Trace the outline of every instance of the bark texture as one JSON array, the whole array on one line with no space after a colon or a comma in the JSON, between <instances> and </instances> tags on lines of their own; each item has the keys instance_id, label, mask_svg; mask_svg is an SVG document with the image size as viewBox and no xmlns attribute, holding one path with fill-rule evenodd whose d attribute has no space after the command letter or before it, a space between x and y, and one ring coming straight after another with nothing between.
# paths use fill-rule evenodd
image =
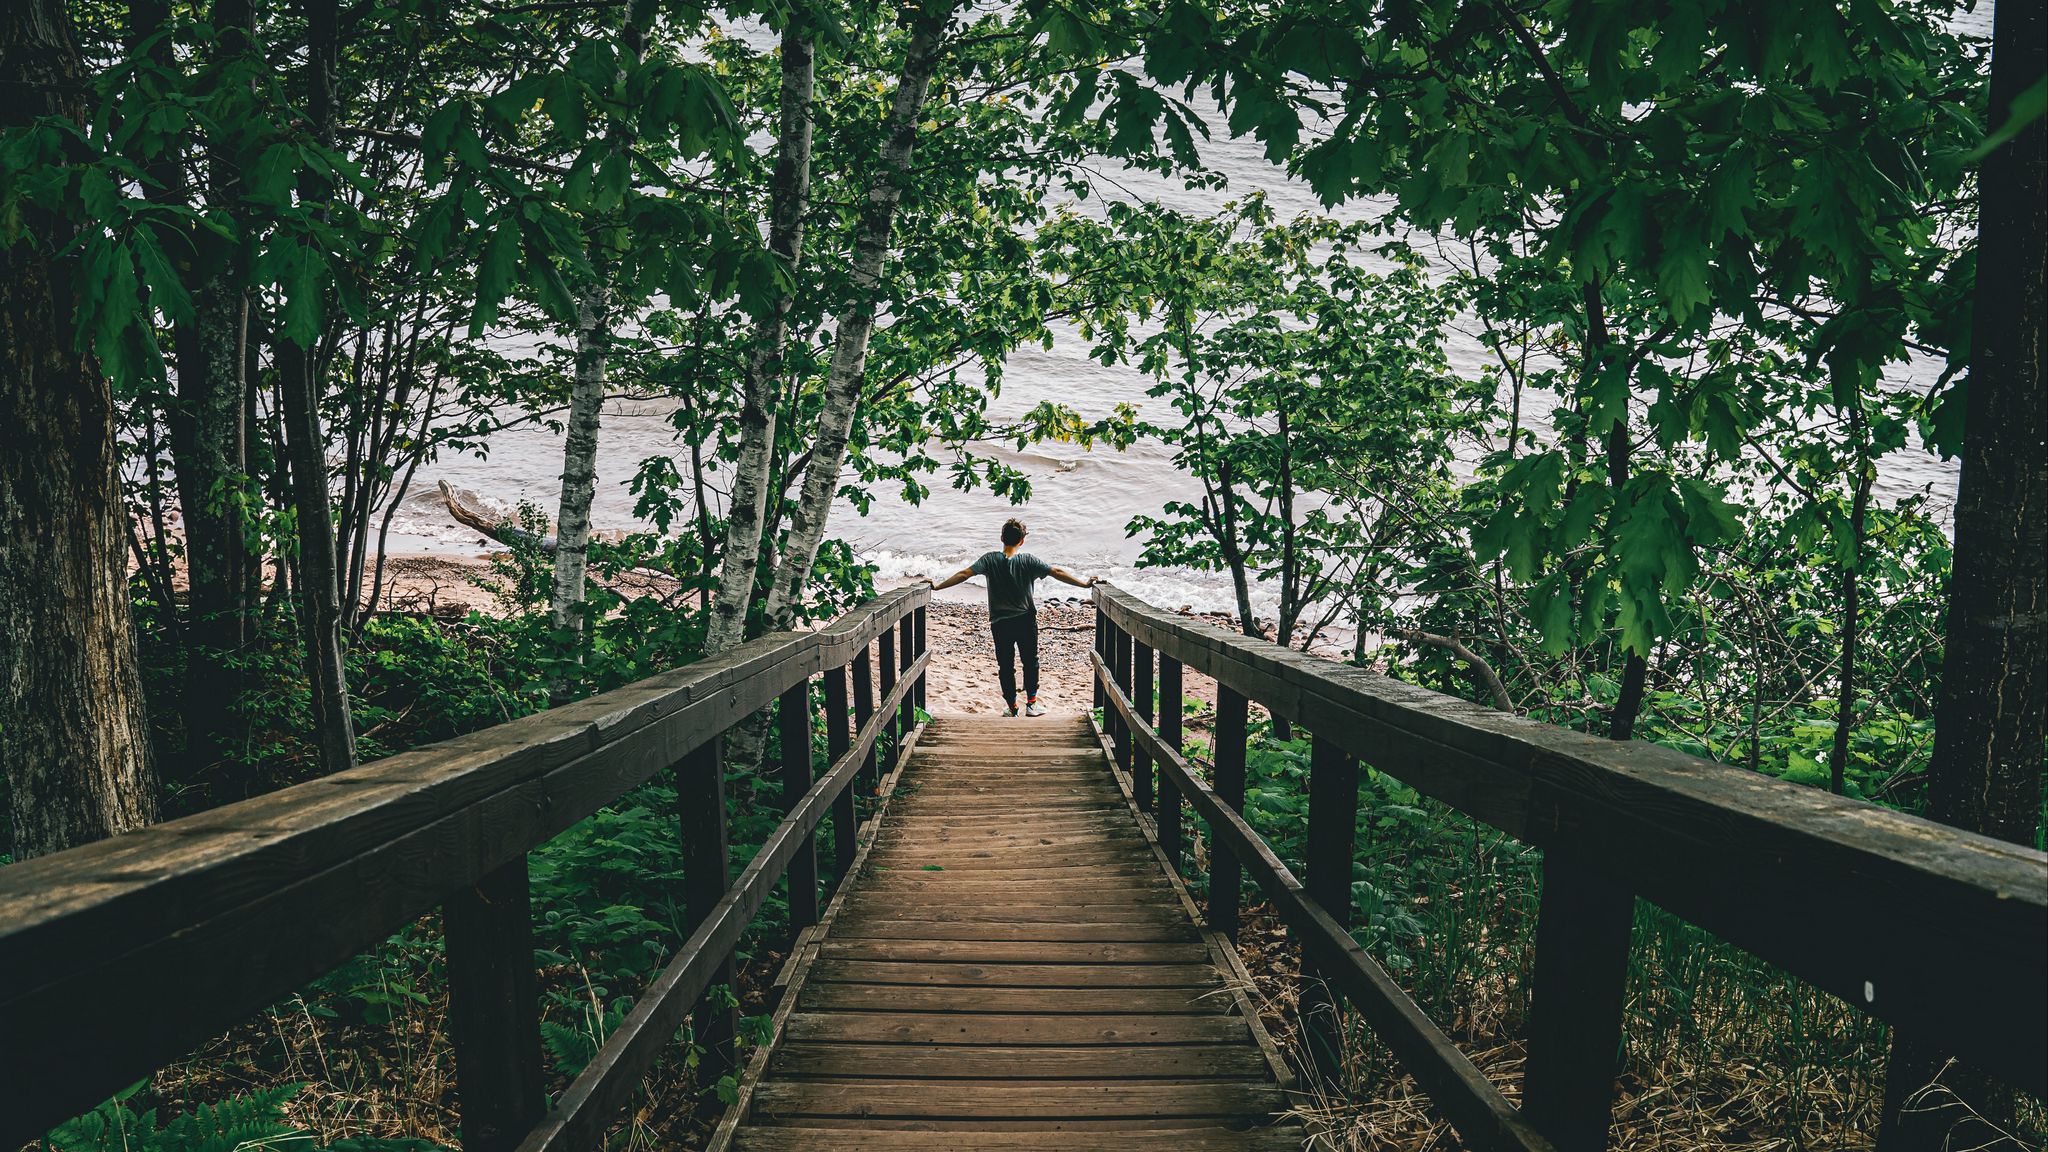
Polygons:
<instances>
[{"instance_id":1,"label":"bark texture","mask_svg":"<svg viewBox=\"0 0 2048 1152\"><path fill-rule=\"evenodd\" d=\"M596 460L601 411L606 385L606 356L610 333L607 312L607 289L601 274L599 282L587 289L578 301L578 348L564 448L564 464L556 528L551 605L551 623L569 652L580 653L584 619L587 555L596 478Z\"/></svg>"},{"instance_id":2,"label":"bark texture","mask_svg":"<svg viewBox=\"0 0 2048 1152\"><path fill-rule=\"evenodd\" d=\"M789 538L765 606L770 629L786 628L801 605L828 522L851 430L864 387L867 356L882 291L881 274L891 247L894 219L903 194L917 130L951 14L949 6L921 12L914 23L888 121L887 134L876 171L870 179L855 242L852 276L854 296L838 323L817 427Z\"/></svg>"},{"instance_id":3,"label":"bark texture","mask_svg":"<svg viewBox=\"0 0 2048 1152\"><path fill-rule=\"evenodd\" d=\"M17 859L44 854L142 826L157 817L157 788L126 589L124 514L116 473L115 415L110 384L75 347L72 335L79 292L70 263L55 257L71 237L63 220L30 211L20 239L0 252L0 683L0 758L9 786L12 852ZM57 0L17 0L0 7L0 88L15 94L0 104L0 127L21 127L42 114L84 121L86 81L65 9Z\"/></svg>"},{"instance_id":4,"label":"bark texture","mask_svg":"<svg viewBox=\"0 0 2048 1152\"><path fill-rule=\"evenodd\" d=\"M318 757L323 773L334 773L355 763L355 742L345 666L333 508L329 494L326 443L319 407L324 378L320 344L316 338L303 348L286 336L275 343L283 437L290 468L298 547L297 590ZM309 49L307 63L308 111L315 131L325 143L332 144L334 121L334 77L338 48L335 0L308 0L307 11ZM309 175L301 182L301 200L318 206L330 191Z\"/></svg>"},{"instance_id":5,"label":"bark texture","mask_svg":"<svg viewBox=\"0 0 2048 1152\"><path fill-rule=\"evenodd\" d=\"M247 261L240 243L200 230L197 243L227 246L201 262L210 269L193 287L194 315L176 334L177 390L170 414L171 445L185 539L189 585L186 626L184 709L187 736L186 757L194 770L215 763L238 742L233 706L242 689L234 658L250 639L253 573L260 560L249 545L249 428L246 416L248 326ZM246 53L253 41L254 8L241 0L227 0L212 6L222 56ZM228 210L240 197L240 170L231 148L214 148L208 158L207 199L214 212Z\"/></svg>"},{"instance_id":6,"label":"bark texture","mask_svg":"<svg viewBox=\"0 0 2048 1152\"><path fill-rule=\"evenodd\" d=\"M742 641L760 567L784 359L793 295L785 292L758 325L743 382L739 454L730 498L719 573L704 645L707 656L727 650ZM808 208L813 131L814 47L801 17L793 15L782 36L780 106L777 161L771 189L770 249L794 271L801 263L804 214Z\"/></svg>"},{"instance_id":7,"label":"bark texture","mask_svg":"<svg viewBox=\"0 0 2048 1152\"><path fill-rule=\"evenodd\" d=\"M595 276L579 297L577 307L577 356L564 449L564 465L556 525L550 621L566 652L581 660L585 619L587 556L596 479L596 459L611 333L611 287L607 254L593 244L591 254ZM624 57L635 67L645 58L645 32L654 12L650 0L637 0L628 11L620 32ZM631 135L621 122L613 127L609 143L613 154L624 154L632 145ZM559 678L551 687L551 697L558 704L568 696L569 684Z\"/></svg>"},{"instance_id":8,"label":"bark texture","mask_svg":"<svg viewBox=\"0 0 2048 1152\"><path fill-rule=\"evenodd\" d=\"M2043 743L2048 727L2048 390L2043 381L2043 342L2048 302L2048 121L2037 119L1983 162L1980 180L1978 263L1966 416L1937 731L1930 764L1929 817L2031 847L2040 817ZM1898 1035L1891 1054L1879 1148L1885 1152L2014 1147L2012 1090L1906 1035ZM2048 57L2048 12L2042 5L2009 3L1995 8L1990 127L2005 124L2016 97L2041 80ZM1968 956L1958 956L1958 977L1968 979Z\"/></svg>"}]
</instances>

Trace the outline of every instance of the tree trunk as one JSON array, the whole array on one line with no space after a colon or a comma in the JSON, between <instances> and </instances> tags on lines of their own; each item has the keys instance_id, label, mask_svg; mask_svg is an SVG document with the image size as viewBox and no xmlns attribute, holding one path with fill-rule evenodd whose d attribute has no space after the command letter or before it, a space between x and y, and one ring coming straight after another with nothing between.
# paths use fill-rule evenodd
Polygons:
<instances>
[{"instance_id":1,"label":"tree trunk","mask_svg":"<svg viewBox=\"0 0 2048 1152\"><path fill-rule=\"evenodd\" d=\"M125 513L116 475L117 436L111 383L74 348L78 290L70 262L53 258L72 238L68 223L30 207L21 220L25 235L0 252L0 684L0 759L9 787L13 856L21 860L147 825L157 817L157 787L126 586ZM56 0L15 0L0 10L0 87L15 94L0 104L0 128L16 128L48 114L84 124L86 81L65 8Z\"/></svg>"},{"instance_id":2,"label":"tree trunk","mask_svg":"<svg viewBox=\"0 0 2048 1152\"><path fill-rule=\"evenodd\" d=\"M793 294L783 293L758 324L745 375L740 420L741 447L731 492L719 574L704 646L707 655L728 650L742 640L759 573L783 365ZM777 161L771 189L770 247L794 272L801 262L804 215L808 207L813 129L814 47L801 17L793 14L781 40L781 87Z\"/></svg>"},{"instance_id":3,"label":"tree trunk","mask_svg":"<svg viewBox=\"0 0 2048 1152\"><path fill-rule=\"evenodd\" d=\"M290 467L297 532L299 608L319 764L325 774L354 766L355 744L344 658L333 511L328 488L326 444L319 407L324 376L317 337L302 347L282 333L275 346L285 448ZM314 131L326 143L332 143L334 124L334 71L337 59L337 15L334 0L308 0L308 109ZM325 201L329 190L309 173L302 182L301 200L317 205Z\"/></svg>"},{"instance_id":4,"label":"tree trunk","mask_svg":"<svg viewBox=\"0 0 2048 1152\"><path fill-rule=\"evenodd\" d=\"M610 332L607 313L608 294L602 262L598 263L598 278L578 299L577 357L565 443L559 509L556 523L550 619L565 661L581 661L591 504L594 498L600 417L606 384L606 355ZM569 676L550 677L550 703L560 704L568 698L572 684Z\"/></svg>"},{"instance_id":5,"label":"tree trunk","mask_svg":"<svg viewBox=\"0 0 2048 1152\"><path fill-rule=\"evenodd\" d=\"M2048 724L2048 389L2043 380L2044 325L2048 316L2048 121L2037 119L1984 160L1980 178L1980 227L1972 347L1943 667L1926 814L1947 823L2028 846L2037 844L2044 732ZM2012 1126L2012 1090L1965 1066L1947 1065L1944 1055L1902 1034L1893 1040L1879 1144L1883 1152L2016 1146L1988 1125ZM2017 96L2042 80L2048 59L2048 14L2040 4L2007 3L1995 9L1990 128L2005 124ZM1967 979L1967 957L1958 957L1958 971Z\"/></svg>"},{"instance_id":6,"label":"tree trunk","mask_svg":"<svg viewBox=\"0 0 2048 1152\"><path fill-rule=\"evenodd\" d=\"M1647 664L1645 654L1628 651L1624 659L1623 674L1615 706L1610 718L1609 738L1619 741L1632 740L1634 726L1639 716L1646 690ZM1586 350L1589 368L1587 379L1590 383L1606 370L1612 343L1598 284L1588 283L1582 288L1587 320ZM1615 508L1628 481L1632 446L1629 427L1629 400L1625 381L1621 410L1608 433L1605 446L1609 486L1615 498ZM1610 530L1609 547L1614 547Z\"/></svg>"},{"instance_id":7,"label":"tree trunk","mask_svg":"<svg viewBox=\"0 0 2048 1152\"><path fill-rule=\"evenodd\" d=\"M598 441L611 330L608 255L593 242L590 253L595 276L577 300L577 357L564 450L564 465L556 525L550 619L566 661L581 662L584 646L587 552L590 535L590 512L595 490ZM654 15L651 0L638 0L630 6L621 29L622 54L636 68L645 57L645 32ZM551 704L566 702L574 686L568 676L554 676L550 682ZM631 134L621 123L611 130L610 147L615 156L631 150Z\"/></svg>"},{"instance_id":8,"label":"tree trunk","mask_svg":"<svg viewBox=\"0 0 2048 1152\"><path fill-rule=\"evenodd\" d=\"M892 104L878 170L870 180L855 243L852 273L855 297L838 324L817 429L790 534L764 609L770 629L786 628L802 603L838 488L848 440L863 388L867 355L881 292L880 275L891 245L894 217L900 202L917 129L951 12L949 7L936 14L922 13L915 23Z\"/></svg>"},{"instance_id":9,"label":"tree trunk","mask_svg":"<svg viewBox=\"0 0 2048 1152\"><path fill-rule=\"evenodd\" d=\"M1854 728L1857 693L1856 673L1860 635L1860 572L1866 535L1868 505L1875 477L1862 436L1861 396L1859 391L1850 424L1857 439L1857 459L1849 527L1848 552L1840 574L1842 614L1840 669L1837 688L1837 715L1829 759L1830 788L1838 796L1845 792L1850 739Z\"/></svg>"},{"instance_id":10,"label":"tree trunk","mask_svg":"<svg viewBox=\"0 0 2048 1152\"><path fill-rule=\"evenodd\" d=\"M259 562L249 546L248 428L245 419L248 300L243 286L247 262L239 240L223 241L200 229L199 244L233 244L236 250L210 262L216 269L193 287L194 318L177 333L177 392L169 425L184 530L189 586L184 702L187 760L193 770L212 765L239 743L234 707L242 689L235 657L250 639L249 569ZM223 57L247 52L253 38L254 9L242 0L215 3L213 13ZM208 202L218 212L237 202L241 174L231 150L216 147L209 156Z\"/></svg>"}]
</instances>

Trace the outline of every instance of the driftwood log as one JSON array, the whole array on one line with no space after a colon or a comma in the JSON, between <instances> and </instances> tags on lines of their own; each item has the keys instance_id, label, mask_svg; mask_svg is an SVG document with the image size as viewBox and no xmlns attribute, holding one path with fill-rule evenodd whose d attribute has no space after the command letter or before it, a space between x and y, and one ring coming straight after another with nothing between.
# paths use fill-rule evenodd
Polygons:
<instances>
[{"instance_id":1,"label":"driftwood log","mask_svg":"<svg viewBox=\"0 0 2048 1152\"><path fill-rule=\"evenodd\" d=\"M438 482L438 489L451 516L457 521L508 547L536 547L545 552L554 552L557 539L551 534L537 537L488 504L480 495L471 490L456 487L443 480ZM592 530L591 538L613 543L623 540L626 535L622 530Z\"/></svg>"}]
</instances>

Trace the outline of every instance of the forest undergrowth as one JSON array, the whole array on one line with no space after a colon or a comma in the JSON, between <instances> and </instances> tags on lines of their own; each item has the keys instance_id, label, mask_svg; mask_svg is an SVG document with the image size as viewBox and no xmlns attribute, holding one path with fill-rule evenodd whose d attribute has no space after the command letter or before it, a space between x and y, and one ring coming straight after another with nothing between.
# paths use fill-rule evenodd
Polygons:
<instances>
[{"instance_id":1,"label":"forest undergrowth","mask_svg":"<svg viewBox=\"0 0 2048 1152\"><path fill-rule=\"evenodd\" d=\"M1649 903L1638 900L1632 939L1611 1148L1624 1151L1829 1152L1872 1147L1879 1122L1890 1030L1854 1007ZM1511 1103L1520 1100L1543 853L1363 765L1352 890L1354 935ZM1339 1074L1324 1085L1302 1078L1313 1101L1296 1113L1350 1151L1387 1152L1465 1148L1419 1087L1355 1013L1346 1012ZM1301 868L1307 836L1308 737L1276 738L1268 721L1255 719L1247 755L1246 816L1291 867ZM1248 887L1239 945L1263 1019L1292 1064L1307 1066L1297 1013L1302 988L1299 953L1274 909ZM2048 1109L2023 1097L2016 1147L2039 1147L2048 1130ZM1211 846L1206 823L1196 818L1189 887L1206 898ZM1207 708L1190 697L1188 750L1198 771L1207 771Z\"/></svg>"}]
</instances>

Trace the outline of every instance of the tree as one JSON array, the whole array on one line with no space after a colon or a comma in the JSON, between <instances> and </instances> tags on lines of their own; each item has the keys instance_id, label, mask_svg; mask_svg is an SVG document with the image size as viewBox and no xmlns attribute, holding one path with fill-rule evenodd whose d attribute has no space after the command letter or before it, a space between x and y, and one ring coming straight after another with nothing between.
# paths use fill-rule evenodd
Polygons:
<instances>
[{"instance_id":1,"label":"tree","mask_svg":"<svg viewBox=\"0 0 2048 1152\"><path fill-rule=\"evenodd\" d=\"M2039 6L2008 4L1997 8L1989 125L2017 121L2019 129L1985 155L1980 175L1976 296L1944 656L1927 814L1949 824L2028 846L2039 845L2044 739L2048 739L2048 381L2044 381L2044 340L2048 340L2048 124L2038 112L2048 58L2048 22ZM1909 1035L1899 1035L1890 1056L1881 1147L1887 1151L1989 1146L2013 1130L2011 1093L1972 1069L1952 1065ZM2031 123L2021 120L2024 98L2031 91L2035 107Z\"/></svg>"},{"instance_id":2,"label":"tree","mask_svg":"<svg viewBox=\"0 0 2048 1152\"><path fill-rule=\"evenodd\" d=\"M1488 465L1500 475L1484 553L1510 557L1551 647L1615 647L1621 674L1609 731L1629 735L1649 682L1648 659L1699 575L1699 556L1736 530L1723 485L1701 466L1731 460L1764 412L1744 402L1747 380L1716 355L1726 326L1830 300L1857 302L1856 284L1885 284L1900 308L1874 364L1893 358L1907 329L1938 340L1945 257L1938 224L1955 210L1956 169L1942 157L1961 143L1975 61L1921 9L1801 9L1796 18L1769 4L1659 8L1504 3L1448 8L1398 0L1364 6L1228 7L1206 22L1180 10L1128 23L1157 78L1208 84L1227 105L1232 131L1255 134L1330 200L1385 193L1405 226L1476 241L1489 266L1479 274L1511 291L1474 293L1479 308L1512 298L1517 310L1493 314L1497 326L1535 325L1561 362L1531 375L1562 398L1552 442ZM1159 118L1122 100L1107 115ZM1306 116L1327 120L1331 130L1304 134Z\"/></svg>"},{"instance_id":3,"label":"tree","mask_svg":"<svg viewBox=\"0 0 2048 1152\"><path fill-rule=\"evenodd\" d=\"M1401 546L1390 540L1396 523L1417 548L1436 533L1415 531L1413 510L1429 491L1447 482L1453 443L1487 404L1445 364L1443 334L1458 304L1455 293L1431 284L1422 263L1397 245L1383 250L1396 264L1384 275L1365 270L1368 230L1314 217L1276 223L1261 198L1254 197L1213 219L1191 220L1164 209L1114 207L1107 227L1073 219L1047 232L1048 242L1070 249L1066 261L1110 264L1117 280L1091 325L1095 356L1107 364L1127 359L1158 378L1149 395L1165 402L1172 416L1143 413L1129 432L1156 437L1175 449L1176 464L1202 484L1203 498L1132 519L1127 532L1147 535L1141 565L1181 565L1229 573L1245 635L1264 637L1251 600L1254 583L1275 588L1274 639L1281 644L1309 643L1342 611L1361 629L1368 626L1366 572L1381 571ZM1158 317L1157 329L1141 334L1115 320L1126 313ZM1318 604L1323 616L1303 634L1304 615Z\"/></svg>"},{"instance_id":4,"label":"tree","mask_svg":"<svg viewBox=\"0 0 2048 1152\"><path fill-rule=\"evenodd\" d=\"M770 475L776 444L776 419L795 291L793 285L780 289L761 318L746 360L735 477L729 498L725 538L705 646L708 655L727 650L743 639L757 584L766 533ZM794 13L782 37L780 106L776 164L770 194L770 248L794 278L802 257L805 218L810 197L815 51L808 25Z\"/></svg>"},{"instance_id":5,"label":"tree","mask_svg":"<svg viewBox=\"0 0 2048 1152\"><path fill-rule=\"evenodd\" d=\"M87 79L63 4L34 0L8 6L0 19L0 84L12 94L0 116L6 138L10 228L0 239L0 527L0 760L8 786L13 855L19 860L140 827L155 819L159 798L127 597L124 511L116 476L117 439L111 382L78 339L74 316L94 311L88 296L118 293L125 283L106 235L82 234L54 205L95 173L66 165L73 132L87 120ZM41 187L23 187L22 175L39 175ZM116 328L110 339L128 340L134 333Z\"/></svg>"}]
</instances>

